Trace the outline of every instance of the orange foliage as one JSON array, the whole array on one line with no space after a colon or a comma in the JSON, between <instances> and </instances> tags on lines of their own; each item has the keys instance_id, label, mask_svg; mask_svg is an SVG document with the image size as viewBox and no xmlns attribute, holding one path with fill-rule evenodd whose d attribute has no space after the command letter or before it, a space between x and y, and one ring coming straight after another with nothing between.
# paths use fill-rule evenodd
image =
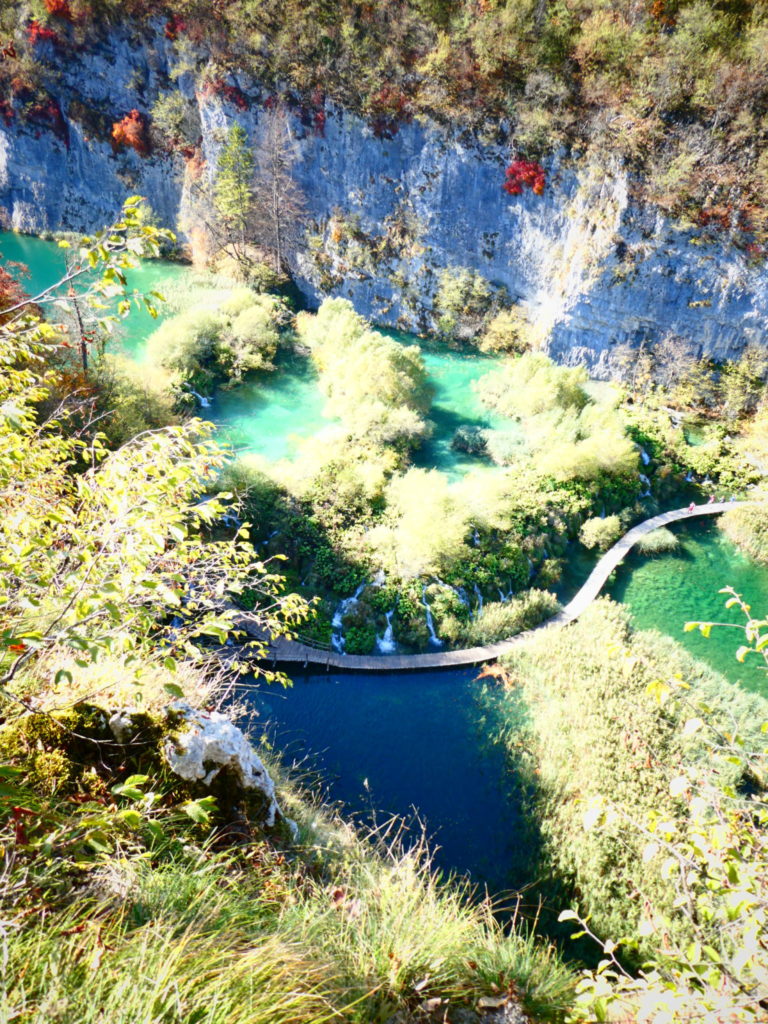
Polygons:
<instances>
[{"instance_id":1,"label":"orange foliage","mask_svg":"<svg viewBox=\"0 0 768 1024\"><path fill-rule=\"evenodd\" d=\"M112 132L113 145L115 148L126 147L134 149L140 156L145 157L149 155L150 149L146 120L143 114L135 109L113 125Z\"/></svg>"},{"instance_id":2,"label":"orange foliage","mask_svg":"<svg viewBox=\"0 0 768 1024\"><path fill-rule=\"evenodd\" d=\"M45 7L49 14L70 21L72 20L72 12L70 6L69 0L45 0Z\"/></svg>"}]
</instances>

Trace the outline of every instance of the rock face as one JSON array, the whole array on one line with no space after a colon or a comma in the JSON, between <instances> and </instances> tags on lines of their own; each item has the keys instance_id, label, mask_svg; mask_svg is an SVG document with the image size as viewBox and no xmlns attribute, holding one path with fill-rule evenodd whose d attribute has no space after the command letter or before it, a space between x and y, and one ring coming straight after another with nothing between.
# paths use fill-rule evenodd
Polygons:
<instances>
[{"instance_id":1,"label":"rock face","mask_svg":"<svg viewBox=\"0 0 768 1024\"><path fill-rule=\"evenodd\" d=\"M510 196L501 189L508 152L430 123L403 124L390 140L380 138L360 119L326 104L320 125L298 107L289 115L295 143L294 175L307 196L309 246L291 257L298 281L310 304L329 294L348 296L360 312L381 323L417 331L433 324L432 301L440 272L448 267L471 267L521 303L550 354L564 363L586 363L597 376L604 372L612 345L653 343L670 334L685 338L716 359L736 356L749 342L767 343L768 270L736 248L682 228L631 198L631 179L619 165L606 170L562 155L548 162L545 193ZM240 120L258 149L266 115L263 89L242 78L227 80L225 89L197 88L191 72L178 68L174 44L159 35L141 44L115 32L108 45L55 60L61 76L51 85L64 115L67 133L0 122L0 217L16 229L33 232L51 229L91 230L109 221L129 193L146 195L161 222L188 233L196 215L191 186L196 174L211 174L232 119ZM162 152L145 158L130 150L115 153L109 139L110 125L134 108L147 113L160 92L179 89L199 123L204 164Z\"/></svg>"}]
</instances>

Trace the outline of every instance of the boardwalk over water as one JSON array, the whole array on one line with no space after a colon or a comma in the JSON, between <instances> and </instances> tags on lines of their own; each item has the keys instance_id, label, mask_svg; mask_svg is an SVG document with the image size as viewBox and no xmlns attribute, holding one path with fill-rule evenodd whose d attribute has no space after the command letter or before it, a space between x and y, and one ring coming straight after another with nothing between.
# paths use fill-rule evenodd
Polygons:
<instances>
[{"instance_id":1,"label":"boardwalk over water","mask_svg":"<svg viewBox=\"0 0 768 1024\"><path fill-rule=\"evenodd\" d=\"M269 660L277 664L300 664L306 667L315 666L358 672L390 672L477 665L494 660L508 652L535 632L544 629L559 627L574 621L597 597L611 574L624 558L640 537L656 529L677 521L719 514L738 505L754 504L752 502L720 502L694 506L692 512L685 508L666 512L639 523L631 529L600 558L589 577L570 602L555 615L535 628L494 644L461 650L447 651L436 650L428 653L407 655L350 655L314 648L296 641L281 638L270 642ZM248 632L248 616L242 616L238 622Z\"/></svg>"}]
</instances>

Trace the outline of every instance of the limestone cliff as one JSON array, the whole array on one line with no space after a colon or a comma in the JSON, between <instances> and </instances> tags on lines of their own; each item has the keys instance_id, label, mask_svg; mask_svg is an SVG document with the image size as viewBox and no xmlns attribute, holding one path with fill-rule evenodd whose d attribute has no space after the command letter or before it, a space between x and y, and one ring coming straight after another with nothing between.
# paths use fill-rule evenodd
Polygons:
<instances>
[{"instance_id":1,"label":"limestone cliff","mask_svg":"<svg viewBox=\"0 0 768 1024\"><path fill-rule=\"evenodd\" d=\"M562 154L548 162L545 194L507 195L501 188L509 152L431 123L401 124L391 139L379 138L361 119L326 104L321 131L298 109L291 115L297 153L293 172L305 191L310 219L307 248L292 257L297 280L311 303L330 293L350 297L360 312L378 322L418 330L429 329L437 276L445 266L472 267L523 304L551 354L562 362L585 362L600 375L612 344L654 342L669 334L683 336L717 359L736 355L749 341L767 342L768 270L736 248L670 222L652 208L633 202L631 177L618 165L606 169ZM116 33L110 43L66 57L50 54L60 73L49 85L64 115L66 132L32 128L17 117L0 124L0 217L16 229L33 232L49 229L92 230L111 219L126 194L145 194L162 222L185 231L195 216L189 188L195 173L210 173L232 118L239 118L258 147L267 94L253 81L231 78L231 90L199 89L191 71L178 66L175 48L160 35L142 44ZM159 93L178 88L199 120L204 166L177 153L142 157L130 150L115 153L109 139L109 125L133 108L147 113Z\"/></svg>"}]
</instances>

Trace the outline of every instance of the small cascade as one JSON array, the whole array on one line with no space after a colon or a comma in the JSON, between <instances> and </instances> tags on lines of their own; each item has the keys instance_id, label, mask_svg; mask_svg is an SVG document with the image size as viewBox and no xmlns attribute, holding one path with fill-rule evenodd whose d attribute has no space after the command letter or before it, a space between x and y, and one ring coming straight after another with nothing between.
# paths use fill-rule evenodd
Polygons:
<instances>
[{"instance_id":1,"label":"small cascade","mask_svg":"<svg viewBox=\"0 0 768 1024\"><path fill-rule=\"evenodd\" d=\"M425 608L426 614L426 621L431 644L436 647L442 647L443 643L437 635L434 628L434 620L426 596L426 584L422 589L422 602Z\"/></svg>"},{"instance_id":2,"label":"small cascade","mask_svg":"<svg viewBox=\"0 0 768 1024\"><path fill-rule=\"evenodd\" d=\"M473 545L477 547L480 543L480 537L478 529L473 529Z\"/></svg>"},{"instance_id":3,"label":"small cascade","mask_svg":"<svg viewBox=\"0 0 768 1024\"><path fill-rule=\"evenodd\" d=\"M351 608L357 601L368 584L366 581L358 586L353 596L341 600L334 613L332 620L332 629L331 644L334 650L338 653L344 653L345 643L343 620L345 616Z\"/></svg>"},{"instance_id":4,"label":"small cascade","mask_svg":"<svg viewBox=\"0 0 768 1024\"><path fill-rule=\"evenodd\" d=\"M535 574L535 566L533 562L529 556L526 556L529 568L529 580L532 579Z\"/></svg>"},{"instance_id":5,"label":"small cascade","mask_svg":"<svg viewBox=\"0 0 768 1024\"><path fill-rule=\"evenodd\" d=\"M648 466L651 460L650 456L644 448L640 447L639 450L641 460L644 466Z\"/></svg>"},{"instance_id":6,"label":"small cascade","mask_svg":"<svg viewBox=\"0 0 768 1024\"><path fill-rule=\"evenodd\" d=\"M476 614L482 613L483 605L483 598L482 593L479 588L477 584L474 584L473 587L477 602Z\"/></svg>"},{"instance_id":7,"label":"small cascade","mask_svg":"<svg viewBox=\"0 0 768 1024\"><path fill-rule=\"evenodd\" d=\"M689 470L685 477L685 481L688 482L694 482L694 477L693 472Z\"/></svg>"},{"instance_id":8,"label":"small cascade","mask_svg":"<svg viewBox=\"0 0 768 1024\"><path fill-rule=\"evenodd\" d=\"M651 482L647 475L640 473L639 478L640 482L645 485L645 490L638 497L642 499L647 497L651 497Z\"/></svg>"},{"instance_id":9,"label":"small cascade","mask_svg":"<svg viewBox=\"0 0 768 1024\"><path fill-rule=\"evenodd\" d=\"M397 646L394 640L393 632L392 619L395 609L393 608L386 613L386 629L382 637L376 636L376 646L379 653L383 655L395 653Z\"/></svg>"},{"instance_id":10,"label":"small cascade","mask_svg":"<svg viewBox=\"0 0 768 1024\"><path fill-rule=\"evenodd\" d=\"M198 392L191 388L187 389L191 395L197 400L201 408L210 408L211 404L211 399L198 393Z\"/></svg>"},{"instance_id":11,"label":"small cascade","mask_svg":"<svg viewBox=\"0 0 768 1024\"><path fill-rule=\"evenodd\" d=\"M461 586L454 588L457 595L462 604L467 608L470 608L470 600L465 588Z\"/></svg>"}]
</instances>

